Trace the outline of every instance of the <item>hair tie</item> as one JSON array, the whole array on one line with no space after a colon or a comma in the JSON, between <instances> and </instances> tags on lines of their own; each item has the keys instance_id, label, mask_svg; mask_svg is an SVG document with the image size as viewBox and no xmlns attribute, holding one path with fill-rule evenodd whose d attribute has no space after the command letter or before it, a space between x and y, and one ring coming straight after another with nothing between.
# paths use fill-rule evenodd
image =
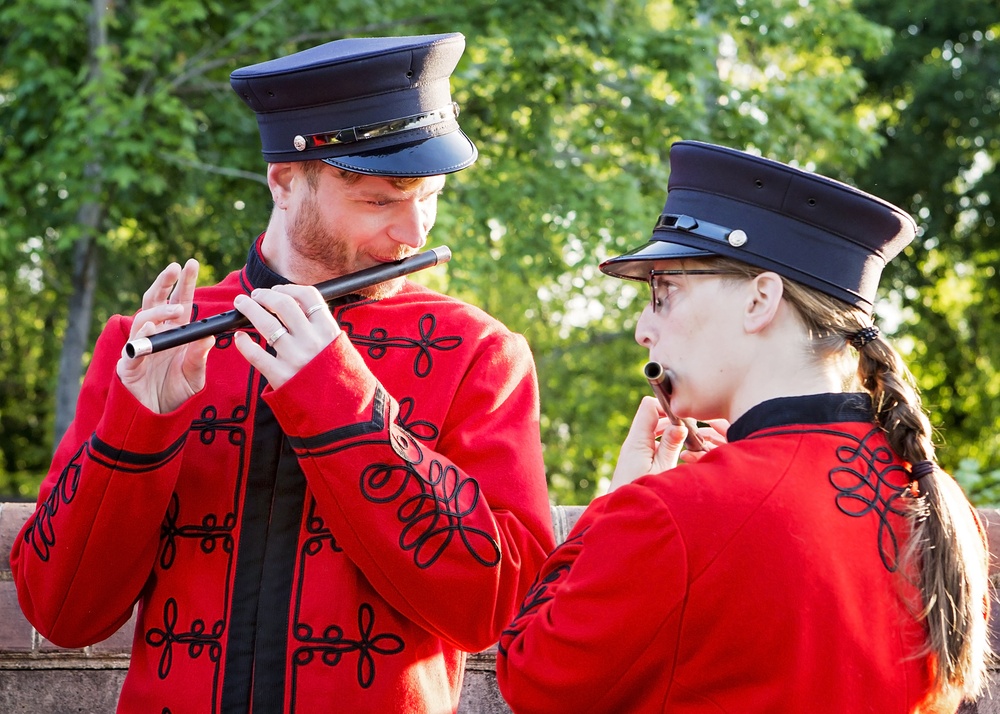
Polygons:
<instances>
[{"instance_id":1,"label":"hair tie","mask_svg":"<svg viewBox=\"0 0 1000 714\"><path fill-rule=\"evenodd\" d=\"M916 463L911 466L911 480L918 481L934 473L936 466L934 462L929 460L924 460Z\"/></svg>"},{"instance_id":2,"label":"hair tie","mask_svg":"<svg viewBox=\"0 0 1000 714\"><path fill-rule=\"evenodd\" d=\"M859 350L869 343L878 338L880 334L879 327L872 325L863 328L857 332L849 339L852 346Z\"/></svg>"}]
</instances>

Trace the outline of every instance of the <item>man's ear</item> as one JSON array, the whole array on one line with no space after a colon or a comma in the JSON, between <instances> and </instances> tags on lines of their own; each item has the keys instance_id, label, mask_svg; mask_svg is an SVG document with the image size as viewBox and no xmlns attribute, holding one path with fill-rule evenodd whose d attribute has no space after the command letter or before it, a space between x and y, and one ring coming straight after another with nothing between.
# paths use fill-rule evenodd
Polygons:
<instances>
[{"instance_id":1,"label":"man's ear","mask_svg":"<svg viewBox=\"0 0 1000 714\"><path fill-rule=\"evenodd\" d=\"M292 162L268 163L267 174L267 180L275 206L281 209L285 209L291 192L292 181L295 174L295 168Z\"/></svg>"},{"instance_id":2,"label":"man's ear","mask_svg":"<svg viewBox=\"0 0 1000 714\"><path fill-rule=\"evenodd\" d=\"M750 292L747 299L744 317L744 326L748 333L757 333L763 330L771 324L777 315L783 293L783 283L781 277L773 272L768 271L758 274L749 284Z\"/></svg>"}]
</instances>

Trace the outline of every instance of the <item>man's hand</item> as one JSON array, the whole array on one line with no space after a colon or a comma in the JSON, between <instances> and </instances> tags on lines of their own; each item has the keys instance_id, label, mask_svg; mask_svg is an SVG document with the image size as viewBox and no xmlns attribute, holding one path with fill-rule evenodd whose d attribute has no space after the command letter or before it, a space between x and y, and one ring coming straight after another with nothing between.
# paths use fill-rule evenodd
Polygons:
<instances>
[{"instance_id":1,"label":"man's hand","mask_svg":"<svg viewBox=\"0 0 1000 714\"><path fill-rule=\"evenodd\" d=\"M289 285L254 290L250 297L239 295L234 302L234 307L245 315L277 354L271 355L244 332L237 332L234 344L248 362L266 378L273 389L279 388L332 342L342 332L319 291L313 286Z\"/></svg>"},{"instance_id":2,"label":"man's hand","mask_svg":"<svg viewBox=\"0 0 1000 714\"><path fill-rule=\"evenodd\" d=\"M207 356L214 343L214 337L207 337L200 340L159 352L130 359L124 351L117 365L117 373L123 384L143 405L153 412L164 414L174 410L204 387ZM169 264L157 277L143 296L142 309L136 314L130 333L130 340L151 335L189 323L199 268L198 261L191 259L182 267L176 263Z\"/></svg>"}]
</instances>

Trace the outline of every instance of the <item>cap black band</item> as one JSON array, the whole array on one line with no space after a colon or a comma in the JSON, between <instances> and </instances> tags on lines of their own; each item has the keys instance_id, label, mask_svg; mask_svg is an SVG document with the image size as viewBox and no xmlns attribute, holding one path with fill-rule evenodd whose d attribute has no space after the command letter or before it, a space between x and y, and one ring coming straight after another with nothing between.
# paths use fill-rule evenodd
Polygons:
<instances>
[{"instance_id":1,"label":"cap black band","mask_svg":"<svg viewBox=\"0 0 1000 714\"><path fill-rule=\"evenodd\" d=\"M298 152L334 145L348 144L401 133L415 129L455 120L459 114L458 104L453 102L444 107L431 111L362 126L356 126L325 132L294 136L293 145Z\"/></svg>"}]
</instances>

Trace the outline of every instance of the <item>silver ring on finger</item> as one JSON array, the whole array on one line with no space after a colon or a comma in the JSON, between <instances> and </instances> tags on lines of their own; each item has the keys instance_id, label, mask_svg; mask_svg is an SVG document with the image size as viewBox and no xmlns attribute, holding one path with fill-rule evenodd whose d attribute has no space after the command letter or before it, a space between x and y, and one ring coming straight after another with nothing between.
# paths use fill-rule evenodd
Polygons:
<instances>
[{"instance_id":1,"label":"silver ring on finger","mask_svg":"<svg viewBox=\"0 0 1000 714\"><path fill-rule=\"evenodd\" d=\"M305 311L305 315L308 320L311 316L317 312L327 308L327 303L323 302L314 305L310 307Z\"/></svg>"},{"instance_id":2,"label":"silver ring on finger","mask_svg":"<svg viewBox=\"0 0 1000 714\"><path fill-rule=\"evenodd\" d=\"M278 339L288 333L288 330L283 326L281 326L273 332L267 339L268 344L274 345Z\"/></svg>"}]
</instances>

